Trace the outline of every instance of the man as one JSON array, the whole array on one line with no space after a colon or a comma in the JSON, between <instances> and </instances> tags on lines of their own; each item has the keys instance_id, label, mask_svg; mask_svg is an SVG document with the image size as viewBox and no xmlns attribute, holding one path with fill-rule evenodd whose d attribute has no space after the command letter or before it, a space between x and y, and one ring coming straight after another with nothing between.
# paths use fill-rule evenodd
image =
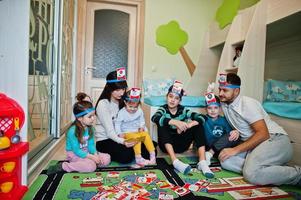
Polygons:
<instances>
[{"instance_id":1,"label":"man","mask_svg":"<svg viewBox=\"0 0 301 200\"><path fill-rule=\"evenodd\" d=\"M269 116L264 110L261 104L256 100L249 97L243 96L240 95L240 90L241 80L236 74L230 73L228 74L221 74L219 89L219 95L222 106L222 109L226 118L232 126L240 132L242 142L239 145L232 148L226 148L222 150L219 156L220 161L223 168L240 173L242 172L245 179L254 184L262 185L271 184L278 185L285 184L289 184L301 186L301 167L297 166L293 167L284 165L292 159L293 151L292 146L286 132L278 124L271 120Z\"/></svg>"}]
</instances>

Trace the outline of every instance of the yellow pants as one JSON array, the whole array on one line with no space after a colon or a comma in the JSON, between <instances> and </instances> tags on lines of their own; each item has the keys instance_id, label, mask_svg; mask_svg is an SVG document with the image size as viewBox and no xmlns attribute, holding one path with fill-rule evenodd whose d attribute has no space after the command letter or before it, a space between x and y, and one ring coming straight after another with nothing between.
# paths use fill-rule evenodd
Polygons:
<instances>
[{"instance_id":1,"label":"yellow pants","mask_svg":"<svg viewBox=\"0 0 301 200\"><path fill-rule=\"evenodd\" d=\"M145 136L145 138L143 142L146 147L146 150L147 148L148 152L152 152L156 150L155 149L152 141L150 136L147 131L146 133L145 131L143 132L132 132L126 133L124 134L124 138L127 139L137 138L143 136ZM139 142L133 147L135 155L141 155L141 142Z\"/></svg>"}]
</instances>

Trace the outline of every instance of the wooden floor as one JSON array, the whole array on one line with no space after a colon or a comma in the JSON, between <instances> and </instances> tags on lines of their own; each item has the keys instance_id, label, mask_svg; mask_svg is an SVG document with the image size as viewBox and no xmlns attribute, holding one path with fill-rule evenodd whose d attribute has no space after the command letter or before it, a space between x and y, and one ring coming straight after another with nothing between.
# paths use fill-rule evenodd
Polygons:
<instances>
[{"instance_id":1,"label":"wooden floor","mask_svg":"<svg viewBox=\"0 0 301 200\"><path fill-rule=\"evenodd\" d=\"M45 157L44 161L40 164L38 166L30 176L29 174L28 180L28 184L31 185L32 183L37 177L45 167L46 167L50 160L62 160L66 159L65 146L65 138L62 138L60 142L57 144L52 153L49 155Z\"/></svg>"}]
</instances>

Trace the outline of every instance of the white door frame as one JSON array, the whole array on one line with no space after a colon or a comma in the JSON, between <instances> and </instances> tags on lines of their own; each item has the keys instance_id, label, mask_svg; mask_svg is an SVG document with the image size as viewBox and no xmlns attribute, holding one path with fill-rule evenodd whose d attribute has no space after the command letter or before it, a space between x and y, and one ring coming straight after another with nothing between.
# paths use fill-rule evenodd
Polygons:
<instances>
[{"instance_id":1,"label":"white door frame","mask_svg":"<svg viewBox=\"0 0 301 200\"><path fill-rule=\"evenodd\" d=\"M135 42L135 49L133 53L135 60L133 63L132 71L127 72L133 77L132 80L133 80L130 86L136 86L141 87L142 82L143 68L143 43L144 37L143 39L144 33L144 4L145 6L144 0L95 0L91 2L107 3L118 5L127 5L135 7L137 11L137 15L136 34L135 32L136 37L134 38ZM88 93L90 91L85 91L84 80L86 63L85 63L86 31L86 25L88 4L88 0L82 0L78 1L78 5L77 9L78 13L77 39L77 59L76 80L77 86L76 84L77 91L83 91Z\"/></svg>"}]
</instances>

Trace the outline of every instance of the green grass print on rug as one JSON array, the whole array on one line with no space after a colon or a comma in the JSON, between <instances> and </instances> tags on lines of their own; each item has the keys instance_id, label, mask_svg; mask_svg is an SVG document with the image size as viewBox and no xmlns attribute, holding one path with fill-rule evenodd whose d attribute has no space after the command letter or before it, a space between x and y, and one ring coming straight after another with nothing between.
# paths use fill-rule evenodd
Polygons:
<instances>
[{"instance_id":1,"label":"green grass print on rug","mask_svg":"<svg viewBox=\"0 0 301 200\"><path fill-rule=\"evenodd\" d=\"M43 174L40 174L36 179L31 185L28 190L25 194L23 198L23 200L32 200L33 198L40 189L46 180L48 176ZM58 161L59 160L53 160L49 161L45 169L48 169L49 166L55 165Z\"/></svg>"},{"instance_id":2,"label":"green grass print on rug","mask_svg":"<svg viewBox=\"0 0 301 200\"><path fill-rule=\"evenodd\" d=\"M215 178L211 179L206 179L206 177L198 170L194 168L193 168L191 172L189 174L185 175L181 173L177 172L178 175L183 181L185 183L193 184L199 180L203 180L205 179L210 182L219 182L217 178L225 178L238 177L242 176L242 175L222 169L221 171L213 173L215 174ZM234 199L228 192L224 192L212 193L211 194L201 190L201 191L196 192L192 192L197 196L206 196L212 198L223 200L230 200ZM279 186L280 189L290 194L293 197L285 198L280 198L283 199L301 199L301 188L299 188L294 186L290 186L284 185L286 186Z\"/></svg>"},{"instance_id":3,"label":"green grass print on rug","mask_svg":"<svg viewBox=\"0 0 301 200\"><path fill-rule=\"evenodd\" d=\"M39 175L36 179L31 185L28 190L25 194L23 198L23 200L32 200L36 194L40 189L42 187L48 176L46 175L40 174L42 175Z\"/></svg>"},{"instance_id":4,"label":"green grass print on rug","mask_svg":"<svg viewBox=\"0 0 301 200\"><path fill-rule=\"evenodd\" d=\"M98 186L92 187L81 187L84 178L94 178L98 176L103 178L102 185L107 186L111 186L116 185L123 180L136 183L144 188L151 193L150 199L158 199L159 195L159 192L164 192L174 196L174 198L179 197L176 193L169 188L164 189L160 189L158 185L156 185L154 181L150 183L140 183L136 182L138 177L143 177L148 172L155 172L157 179L162 180L167 180L163 173L159 170L136 170L134 171L119 171L119 176L115 178L111 177L107 177L110 172L104 172L82 173L66 173L62 178L53 198L54 200L69 199L89 199L96 195Z\"/></svg>"}]
</instances>

